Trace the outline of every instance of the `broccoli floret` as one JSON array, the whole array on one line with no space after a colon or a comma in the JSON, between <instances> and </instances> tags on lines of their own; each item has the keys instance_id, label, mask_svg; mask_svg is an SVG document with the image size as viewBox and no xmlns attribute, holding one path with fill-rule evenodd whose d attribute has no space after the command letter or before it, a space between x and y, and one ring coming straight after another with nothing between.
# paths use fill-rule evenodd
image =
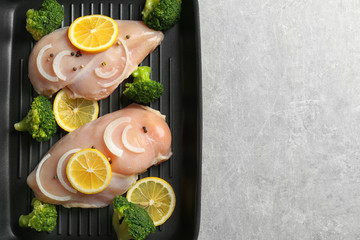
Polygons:
<instances>
[{"instance_id":1,"label":"broccoli floret","mask_svg":"<svg viewBox=\"0 0 360 240\"><path fill-rule=\"evenodd\" d=\"M125 83L126 88L123 92L124 95L130 99L134 100L135 102L142 103L149 103L154 101L162 95L164 91L163 86L161 83L154 81L150 79L151 68L147 66L137 67L137 70L132 73L132 75L134 78L133 83Z\"/></svg>"},{"instance_id":2,"label":"broccoli floret","mask_svg":"<svg viewBox=\"0 0 360 240\"><path fill-rule=\"evenodd\" d=\"M181 8L182 0L146 0L145 6L142 12L143 18L144 23L150 28L157 30L164 30L168 29L174 25L179 21L181 13Z\"/></svg>"},{"instance_id":3,"label":"broccoli floret","mask_svg":"<svg viewBox=\"0 0 360 240\"><path fill-rule=\"evenodd\" d=\"M153 221L148 214L146 210L130 202L128 202L126 198L121 196L116 196L113 201L113 207L114 211L113 216L112 223L117 235L118 240L127 240L131 239L140 240L144 239L151 233L155 232L155 227Z\"/></svg>"},{"instance_id":4,"label":"broccoli floret","mask_svg":"<svg viewBox=\"0 0 360 240\"><path fill-rule=\"evenodd\" d=\"M55 0L44 0L42 6L39 10L29 9L26 13L27 18L26 21L26 29L32 36L36 41L40 40L44 36L52 32L58 28L61 24L64 17L64 12L62 6Z\"/></svg>"},{"instance_id":5,"label":"broccoli floret","mask_svg":"<svg viewBox=\"0 0 360 240\"><path fill-rule=\"evenodd\" d=\"M54 114L53 114L51 101L45 97L40 95L35 98L31 104L31 108L28 113L26 117L21 121L15 124L14 123L14 128L18 131L29 132L33 138L40 142L48 140L56 133L57 127Z\"/></svg>"},{"instance_id":6,"label":"broccoli floret","mask_svg":"<svg viewBox=\"0 0 360 240\"><path fill-rule=\"evenodd\" d=\"M29 227L34 229L37 231L45 231L49 232L54 230L57 222L57 211L55 205L44 203L39 200L35 198L33 198L31 204L33 208L33 210L30 214L26 215L21 215L19 219L19 226L22 227Z\"/></svg>"}]
</instances>

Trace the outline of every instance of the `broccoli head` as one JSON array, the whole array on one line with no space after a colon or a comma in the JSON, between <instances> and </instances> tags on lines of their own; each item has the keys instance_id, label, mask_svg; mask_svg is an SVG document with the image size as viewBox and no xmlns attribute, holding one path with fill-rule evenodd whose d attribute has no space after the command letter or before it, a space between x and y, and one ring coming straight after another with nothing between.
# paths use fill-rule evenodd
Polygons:
<instances>
[{"instance_id":1,"label":"broccoli head","mask_svg":"<svg viewBox=\"0 0 360 240\"><path fill-rule=\"evenodd\" d=\"M162 95L164 91L163 86L161 83L154 81L150 79L151 68L147 66L139 67L138 66L137 70L132 73L134 79L132 83L125 83L126 88L123 92L124 95L130 99L134 100L135 102L142 103L149 103L154 101Z\"/></svg>"},{"instance_id":2,"label":"broccoli head","mask_svg":"<svg viewBox=\"0 0 360 240\"><path fill-rule=\"evenodd\" d=\"M57 222L57 211L55 205L44 203L39 200L35 198L33 198L31 204L33 208L33 211L27 215L21 215L19 219L19 226L22 227L29 227L34 229L37 231L45 231L49 232L54 230Z\"/></svg>"},{"instance_id":3,"label":"broccoli head","mask_svg":"<svg viewBox=\"0 0 360 240\"><path fill-rule=\"evenodd\" d=\"M29 9L26 13L27 18L26 21L26 29L32 36L36 41L40 40L44 36L52 32L58 28L61 24L64 17L64 12L62 6L55 0L44 0L42 6L39 10Z\"/></svg>"},{"instance_id":4,"label":"broccoli head","mask_svg":"<svg viewBox=\"0 0 360 240\"><path fill-rule=\"evenodd\" d=\"M131 240L129 239L141 240L145 239L149 234L155 232L155 227L153 221L148 214L146 210L130 202L128 202L126 198L121 196L116 196L113 201L113 207L114 211L113 216L112 223L117 235L118 240Z\"/></svg>"},{"instance_id":5,"label":"broccoli head","mask_svg":"<svg viewBox=\"0 0 360 240\"><path fill-rule=\"evenodd\" d=\"M57 127L54 114L53 114L51 101L45 97L40 95L35 98L31 104L31 108L25 118L21 121L15 124L14 123L14 128L18 131L29 132L33 138L40 142L48 140L56 133Z\"/></svg>"},{"instance_id":6,"label":"broccoli head","mask_svg":"<svg viewBox=\"0 0 360 240\"><path fill-rule=\"evenodd\" d=\"M150 28L156 30L164 30L168 29L174 25L179 21L181 13L181 8L182 0L146 0L145 6L142 12L143 18L144 23Z\"/></svg>"}]
</instances>

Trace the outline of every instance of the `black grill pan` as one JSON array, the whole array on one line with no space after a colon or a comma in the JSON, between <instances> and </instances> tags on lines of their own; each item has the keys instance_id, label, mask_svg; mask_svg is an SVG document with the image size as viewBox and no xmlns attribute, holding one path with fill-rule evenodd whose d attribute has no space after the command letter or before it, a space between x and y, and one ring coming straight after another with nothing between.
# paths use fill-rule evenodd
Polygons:
<instances>
[{"instance_id":1,"label":"black grill pan","mask_svg":"<svg viewBox=\"0 0 360 240\"><path fill-rule=\"evenodd\" d=\"M59 219L56 229L50 233L39 233L33 230L18 227L18 217L31 211L30 202L34 195L26 183L26 178L53 144L67 133L60 130L50 141L38 143L27 134L16 132L12 125L24 117L29 109L33 97L37 96L29 82L27 64L29 55L34 43L25 29L26 9L40 7L43 0L0 0L0 97L1 105L0 112L1 148L0 171L0 208L1 212L0 239L64 239L117 239L111 225L112 206L99 209L66 208L58 206ZM149 105L165 114L172 133L174 155L170 160L151 168L139 177L155 176L163 178L173 186L177 199L176 209L170 219L147 238L160 240L197 239L200 221L201 152L202 117L201 86L201 72L198 4L197 0L183 0L183 9L180 23L165 32L165 38L161 45L140 64L152 67L152 78L164 84L164 96ZM67 26L79 16L91 14L101 14L124 20L141 20L141 13L145 0L91 1L76 1L58 0L64 7L65 15L63 26ZM100 115L120 109L132 103L121 95L124 87L124 83L108 98L100 101Z\"/></svg>"}]
</instances>

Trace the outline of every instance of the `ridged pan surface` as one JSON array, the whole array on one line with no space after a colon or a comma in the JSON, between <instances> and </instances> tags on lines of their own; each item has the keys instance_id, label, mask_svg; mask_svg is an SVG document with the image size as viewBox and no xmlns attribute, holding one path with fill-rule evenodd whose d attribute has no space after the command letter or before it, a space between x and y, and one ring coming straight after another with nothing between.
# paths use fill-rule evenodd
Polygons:
<instances>
[{"instance_id":1,"label":"ridged pan surface","mask_svg":"<svg viewBox=\"0 0 360 240\"><path fill-rule=\"evenodd\" d=\"M1 103L0 114L1 143L0 180L0 207L2 218L0 228L0 239L102 239L100 240L117 239L111 224L112 206L98 209L65 208L58 205L58 224L52 233L39 233L33 230L18 227L18 217L31 211L30 202L34 195L26 183L26 178L53 144L67 133L60 130L50 141L38 143L27 134L16 132L12 125L24 117L29 109L32 99L37 96L28 78L28 58L34 43L25 29L26 10L32 8L40 8L42 1L36 0L24 0L20 1L0 0L0 99ZM162 83L165 90L163 96L158 100L150 104L152 108L160 110L166 117L171 130L173 139L172 146L174 154L170 160L151 168L138 177L154 176L163 178L173 186L177 199L177 205L171 218L154 233L147 238L160 240L197 239L199 227L200 209L201 157L201 133L202 125L201 102L201 73L198 10L197 1L183 0L183 9L180 23L165 32L165 40L140 64L152 67L151 78ZM60 1L65 11L63 26L69 26L73 20L82 15L101 14L117 19L132 20L141 20L141 11L146 0L92 1ZM99 101L100 116L127 106L132 102L122 96L124 82L106 99Z\"/></svg>"}]
</instances>

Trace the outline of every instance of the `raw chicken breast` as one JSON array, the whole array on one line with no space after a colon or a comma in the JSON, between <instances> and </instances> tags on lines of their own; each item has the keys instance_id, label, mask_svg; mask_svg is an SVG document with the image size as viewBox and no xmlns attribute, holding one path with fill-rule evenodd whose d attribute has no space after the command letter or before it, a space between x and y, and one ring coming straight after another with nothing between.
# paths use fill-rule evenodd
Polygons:
<instances>
[{"instance_id":1,"label":"raw chicken breast","mask_svg":"<svg viewBox=\"0 0 360 240\"><path fill-rule=\"evenodd\" d=\"M126 192L131 185L137 180L137 174L144 172L151 166L157 164L170 158L172 154L171 149L171 133L163 115L159 112L148 107L136 104L133 104L123 109L103 116L98 119L83 126L61 138L49 151L27 179L28 185L33 189L36 197L43 201L55 204L60 204L66 207L103 207L109 205L116 195L120 195ZM102 192L96 194L88 195L74 191L66 177L65 167L70 157L76 152L81 149L95 147L111 160L112 173L112 178L108 187Z\"/></svg>"},{"instance_id":2,"label":"raw chicken breast","mask_svg":"<svg viewBox=\"0 0 360 240\"><path fill-rule=\"evenodd\" d=\"M67 36L68 28L59 29L42 38L34 47L29 58L29 77L32 84L37 93L45 96L50 97L63 87L71 98L85 98L93 100L99 100L108 97L118 86L124 79L128 78L131 74L149 53L153 51L161 42L164 36L162 32L151 30L141 21L116 20L119 28L119 32L118 37L113 46L105 51L97 53L92 53L80 52L71 44Z\"/></svg>"},{"instance_id":3,"label":"raw chicken breast","mask_svg":"<svg viewBox=\"0 0 360 240\"><path fill-rule=\"evenodd\" d=\"M53 204L63 205L65 207L98 208L107 206L112 203L114 196L121 195L127 191L137 180L137 175L126 176L113 172L112 173L112 177L110 183L106 189L99 193L89 195L81 193L72 188L71 185L66 176L66 166L67 162L71 156L68 157L63 165L61 175L57 175L57 168L58 160L55 155L47 154L42 160L43 163L39 171L38 176L41 186L41 191L37 181L37 170L39 166L28 176L27 181L28 185L35 192L35 197L42 201ZM60 181L61 176L66 185L67 189L62 185Z\"/></svg>"}]
</instances>

